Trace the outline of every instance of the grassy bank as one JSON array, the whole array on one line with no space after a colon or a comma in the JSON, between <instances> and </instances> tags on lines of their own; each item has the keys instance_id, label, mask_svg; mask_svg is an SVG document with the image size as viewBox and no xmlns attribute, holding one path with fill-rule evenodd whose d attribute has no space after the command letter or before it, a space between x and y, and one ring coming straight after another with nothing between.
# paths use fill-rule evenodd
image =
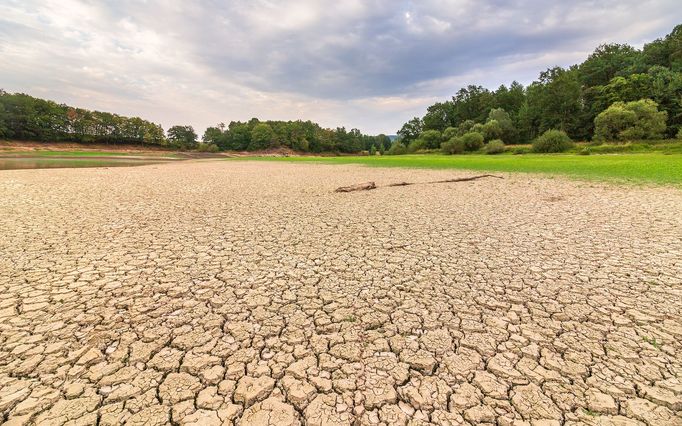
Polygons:
<instances>
[{"instance_id":1,"label":"grassy bank","mask_svg":"<svg viewBox=\"0 0 682 426\"><path fill-rule=\"evenodd\" d=\"M643 153L639 154L596 155L579 155L565 154L545 155L537 154L492 156L480 155L449 156L437 154L423 154L396 156L318 157L303 157L257 158L264 161L278 161L332 164L360 164L376 167L397 167L443 169L458 169L509 172L539 173L594 180L604 180L637 183L652 183L682 186L682 154Z\"/></svg>"}]
</instances>

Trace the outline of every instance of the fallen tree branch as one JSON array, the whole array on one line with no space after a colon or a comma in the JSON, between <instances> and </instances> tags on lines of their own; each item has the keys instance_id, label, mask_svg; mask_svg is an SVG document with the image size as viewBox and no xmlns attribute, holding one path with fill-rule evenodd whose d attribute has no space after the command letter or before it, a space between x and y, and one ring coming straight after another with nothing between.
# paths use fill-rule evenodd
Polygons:
<instances>
[{"instance_id":1,"label":"fallen tree branch","mask_svg":"<svg viewBox=\"0 0 682 426\"><path fill-rule=\"evenodd\" d=\"M490 174L483 174L474 176L435 181L417 183L403 182L399 182L386 185L384 186L388 187L409 186L419 184L430 184L443 183L462 182L471 181L483 178L490 177L499 179L503 179L503 177ZM374 182L366 182L338 188L334 192L350 192L368 190L372 190L378 188Z\"/></svg>"},{"instance_id":2,"label":"fallen tree branch","mask_svg":"<svg viewBox=\"0 0 682 426\"><path fill-rule=\"evenodd\" d=\"M366 183L361 183L349 186L344 187L340 187L335 190L335 192L351 192L365 190L371 190L376 188L376 186L375 182L364 182Z\"/></svg>"},{"instance_id":3,"label":"fallen tree branch","mask_svg":"<svg viewBox=\"0 0 682 426\"><path fill-rule=\"evenodd\" d=\"M499 179L503 179L503 177L495 175L489 174L482 174L484 175L479 175L468 177L443 180L430 182L428 183L443 183L460 182L471 181L487 177L490 177Z\"/></svg>"}]
</instances>

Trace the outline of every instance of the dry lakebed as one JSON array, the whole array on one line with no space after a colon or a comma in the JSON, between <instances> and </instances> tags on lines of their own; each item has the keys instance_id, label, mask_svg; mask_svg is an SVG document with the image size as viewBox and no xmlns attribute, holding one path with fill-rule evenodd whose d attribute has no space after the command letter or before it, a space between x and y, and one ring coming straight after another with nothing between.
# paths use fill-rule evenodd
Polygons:
<instances>
[{"instance_id":1,"label":"dry lakebed","mask_svg":"<svg viewBox=\"0 0 682 426\"><path fill-rule=\"evenodd\" d=\"M402 169L222 160L181 162L126 168L10 170L0 172L0 423L48 425L345 425L349 424L420 425L682 425L682 191L676 188L615 185L501 172L502 179L389 187L392 182L426 182L471 176L476 172ZM377 182L377 190L335 194L334 188L369 181Z\"/></svg>"}]
</instances>

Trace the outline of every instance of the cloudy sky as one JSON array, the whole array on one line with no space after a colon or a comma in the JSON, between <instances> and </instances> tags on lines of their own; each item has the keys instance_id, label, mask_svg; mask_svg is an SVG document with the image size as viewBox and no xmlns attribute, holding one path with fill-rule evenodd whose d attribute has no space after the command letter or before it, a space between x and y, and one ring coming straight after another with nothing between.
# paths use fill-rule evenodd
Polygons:
<instances>
[{"instance_id":1,"label":"cloudy sky","mask_svg":"<svg viewBox=\"0 0 682 426\"><path fill-rule=\"evenodd\" d=\"M257 117L264 119L312 119L327 127L356 127L367 133L393 133L410 117L422 114L432 102L451 97L460 86L474 83L494 87L515 79L525 84L536 78L540 70L556 65L566 66L581 61L601 42L626 42L641 47L642 43L667 34L682 18L679 0L560 1L556 0L286 0L112 0L108 1L50 0L0 0L0 87L77 106L139 116L169 126L175 124L192 124L200 133L207 125Z\"/></svg>"}]
</instances>

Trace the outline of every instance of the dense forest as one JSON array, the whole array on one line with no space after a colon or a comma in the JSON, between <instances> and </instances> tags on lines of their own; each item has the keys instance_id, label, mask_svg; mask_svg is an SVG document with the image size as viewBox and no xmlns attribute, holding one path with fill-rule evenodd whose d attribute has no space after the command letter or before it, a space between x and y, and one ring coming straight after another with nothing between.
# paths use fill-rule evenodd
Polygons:
<instances>
[{"instance_id":1,"label":"dense forest","mask_svg":"<svg viewBox=\"0 0 682 426\"><path fill-rule=\"evenodd\" d=\"M583 63L567 68L555 67L540 73L538 80L526 87L517 82L501 86L495 90L473 85L460 89L452 99L431 105L422 118L416 117L404 124L398 133L404 148L413 145L413 150L440 148L446 141L461 142L458 138L471 133L480 134L486 141L493 140L507 144L528 143L549 130L562 132L574 140L614 140L670 138L682 133L682 25L678 25L668 36L644 45L641 50L625 44L601 44Z\"/></svg>"}]
</instances>

